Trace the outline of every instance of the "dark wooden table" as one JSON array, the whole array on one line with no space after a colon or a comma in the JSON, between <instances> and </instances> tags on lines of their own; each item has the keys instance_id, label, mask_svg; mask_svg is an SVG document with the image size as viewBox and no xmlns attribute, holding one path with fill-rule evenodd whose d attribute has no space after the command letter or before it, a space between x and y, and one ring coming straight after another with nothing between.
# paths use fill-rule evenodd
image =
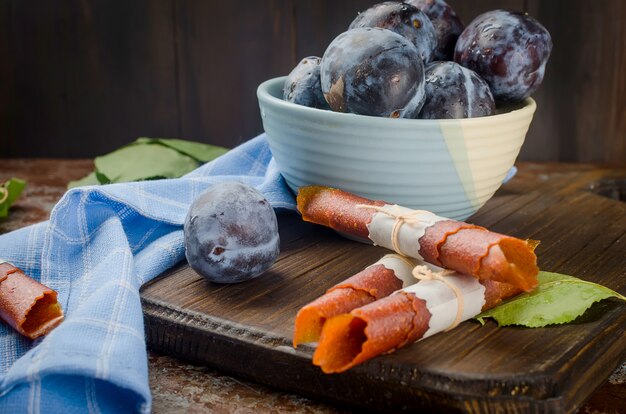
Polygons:
<instances>
[{"instance_id":1,"label":"dark wooden table","mask_svg":"<svg viewBox=\"0 0 626 414\"><path fill-rule=\"evenodd\" d=\"M150 383L154 398L153 407L155 413L200 412L226 413L235 412L293 412L308 413L312 412L329 413L349 412L345 409L335 407L287 393L271 389L262 385L235 378L207 367L193 365L171 357L149 352ZM85 175L93 166L91 160L54 160L44 159L33 160L11 159L0 161L0 181L15 176L28 180L28 188L6 219L0 219L0 234L47 219L51 209L64 192L67 182ZM592 183L606 174L606 170L594 165L580 164L546 164L524 163L518 166L520 170L518 177L522 177L529 191L536 185L547 180L562 180L564 186L575 184L572 177ZM626 365L622 365L587 401L579 413L626 413ZM596 191L615 198L625 198L626 170L622 169L615 173L615 180L604 183L604 187L597 186ZM506 197L506 186L496 196L496 203L498 197Z\"/></svg>"}]
</instances>

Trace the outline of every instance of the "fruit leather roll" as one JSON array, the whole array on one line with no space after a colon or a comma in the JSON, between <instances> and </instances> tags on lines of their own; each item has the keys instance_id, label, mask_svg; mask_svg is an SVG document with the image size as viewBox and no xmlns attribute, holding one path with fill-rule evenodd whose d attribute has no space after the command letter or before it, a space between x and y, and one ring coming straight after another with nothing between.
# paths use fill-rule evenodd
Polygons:
<instances>
[{"instance_id":1,"label":"fruit leather roll","mask_svg":"<svg viewBox=\"0 0 626 414\"><path fill-rule=\"evenodd\" d=\"M63 312L57 300L57 293L26 275L23 271L7 262L0 260L0 317L20 333L28 338L33 339L46 334L58 325L63 319Z\"/></svg>"},{"instance_id":2,"label":"fruit leather roll","mask_svg":"<svg viewBox=\"0 0 626 414\"><path fill-rule=\"evenodd\" d=\"M429 263L446 268L484 280L491 280L510 284L526 291L532 290L537 284L538 266L533 244L527 241L490 231L482 227L438 216L431 212L406 208L364 198L336 189L318 186L300 187L297 199L298 208L304 220L323 225L354 236L369 239L375 244L391 249L400 254L423 260Z\"/></svg>"},{"instance_id":3,"label":"fruit leather roll","mask_svg":"<svg viewBox=\"0 0 626 414\"><path fill-rule=\"evenodd\" d=\"M354 309L365 305L387 296L403 287L407 287L417 282L416 278L411 274L416 264L412 259L395 254L388 254L365 269L331 288L322 296L301 308L296 317L293 344L295 348L302 343L317 341L325 321L329 318L336 315L349 312Z\"/></svg>"},{"instance_id":4,"label":"fruit leather roll","mask_svg":"<svg viewBox=\"0 0 626 414\"><path fill-rule=\"evenodd\" d=\"M381 354L391 352L413 342L452 328L462 321L472 318L484 310L491 308L506 298L522 292L513 286L493 281L481 281L469 276L454 273L443 277L422 280L387 297L353 310L349 313L338 315L327 320L323 327L318 346L313 357L313 363L321 367L324 373L335 373L342 372L356 365Z\"/></svg>"}]
</instances>

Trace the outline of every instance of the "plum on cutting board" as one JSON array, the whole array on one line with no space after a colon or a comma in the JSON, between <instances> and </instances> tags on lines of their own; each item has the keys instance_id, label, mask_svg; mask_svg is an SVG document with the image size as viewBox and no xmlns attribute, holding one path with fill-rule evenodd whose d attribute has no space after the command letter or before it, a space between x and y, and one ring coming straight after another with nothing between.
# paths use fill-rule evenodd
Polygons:
<instances>
[{"instance_id":1,"label":"plum on cutting board","mask_svg":"<svg viewBox=\"0 0 626 414\"><path fill-rule=\"evenodd\" d=\"M320 81L320 69L319 65L321 58L314 56L310 56L301 60L286 78L283 91L284 100L297 104L310 107L322 109L330 109L322 93Z\"/></svg>"},{"instance_id":2,"label":"plum on cutting board","mask_svg":"<svg viewBox=\"0 0 626 414\"><path fill-rule=\"evenodd\" d=\"M464 29L464 26L461 20L454 10L443 0L406 0L406 3L414 6L426 14L433 24L437 38L437 45L434 51L433 60L437 61L442 60L452 60L457 39Z\"/></svg>"},{"instance_id":3,"label":"plum on cutting board","mask_svg":"<svg viewBox=\"0 0 626 414\"><path fill-rule=\"evenodd\" d=\"M214 283L236 283L257 277L267 270L278 257L280 244L276 214L267 200L254 188L240 182L225 182L212 186L198 197L191 205L184 223L185 254L190 266L198 273Z\"/></svg>"},{"instance_id":4,"label":"plum on cutting board","mask_svg":"<svg viewBox=\"0 0 626 414\"><path fill-rule=\"evenodd\" d=\"M386 1L388 2L379 3L360 13L358 15L350 25L349 29L372 27L377 27L387 29L395 32L411 41L415 46L424 63L430 62L433 57L433 53L437 45L437 35L434 27L428 16L415 7L409 4L395 1Z\"/></svg>"},{"instance_id":5,"label":"plum on cutting board","mask_svg":"<svg viewBox=\"0 0 626 414\"><path fill-rule=\"evenodd\" d=\"M486 82L474 72L454 62L445 62L441 61L428 64L425 69L426 93L426 101L419 115L423 119L451 119L481 117L495 114L495 103L489 87Z\"/></svg>"},{"instance_id":6,"label":"plum on cutting board","mask_svg":"<svg viewBox=\"0 0 626 414\"><path fill-rule=\"evenodd\" d=\"M422 61L415 46L407 39L390 30L378 28L359 28L349 30L336 37L327 48L320 65L322 90L326 100L334 111L374 116L398 118L414 118L422 107L424 99L424 74Z\"/></svg>"},{"instance_id":7,"label":"plum on cutting board","mask_svg":"<svg viewBox=\"0 0 626 414\"><path fill-rule=\"evenodd\" d=\"M497 102L519 102L531 95L540 85L544 77L545 67L551 52L552 46L551 36L545 27L529 15L501 10L494 10L478 16L468 25L458 39L455 49L454 61L474 71L488 83Z\"/></svg>"}]
</instances>

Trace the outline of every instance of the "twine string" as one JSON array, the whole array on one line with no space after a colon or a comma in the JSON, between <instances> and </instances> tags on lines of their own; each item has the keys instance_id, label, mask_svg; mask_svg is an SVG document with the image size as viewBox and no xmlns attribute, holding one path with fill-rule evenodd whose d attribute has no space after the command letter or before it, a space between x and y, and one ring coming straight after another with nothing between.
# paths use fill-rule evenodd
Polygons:
<instances>
[{"instance_id":1,"label":"twine string","mask_svg":"<svg viewBox=\"0 0 626 414\"><path fill-rule=\"evenodd\" d=\"M436 280L440 281L450 288L455 294L457 301L457 311L455 319L449 327L444 330L444 333L456 327L461 322L464 308L464 300L463 295L459 288L448 280L447 276L456 273L451 270L443 270L436 273L424 265L419 265L413 269L412 273L415 278L419 280Z\"/></svg>"},{"instance_id":2,"label":"twine string","mask_svg":"<svg viewBox=\"0 0 626 414\"><path fill-rule=\"evenodd\" d=\"M417 265L408 257L403 255L397 254L388 254L383 257L384 258L392 258L403 261L405 263L411 268L413 268Z\"/></svg>"},{"instance_id":3,"label":"twine string","mask_svg":"<svg viewBox=\"0 0 626 414\"><path fill-rule=\"evenodd\" d=\"M408 265L410 269L413 269L416 265L411 258L402 255L396 254L387 254L377 261L377 262L370 265L366 267L366 269L382 263L380 262L386 259L396 259L401 261Z\"/></svg>"},{"instance_id":4,"label":"twine string","mask_svg":"<svg viewBox=\"0 0 626 414\"><path fill-rule=\"evenodd\" d=\"M419 224L421 220L420 217L427 214L433 214L425 210L413 210L402 215L391 210L396 207L395 205L390 207L386 206L379 206L363 204L358 204L355 208L367 208L387 215L395 219L391 235L391 239L392 249L402 256L409 256L401 250L399 236L402 225L407 224Z\"/></svg>"},{"instance_id":5,"label":"twine string","mask_svg":"<svg viewBox=\"0 0 626 414\"><path fill-rule=\"evenodd\" d=\"M433 214L425 210L413 210L407 213L401 214L396 211L398 206L379 206L363 204L358 204L355 208L370 209L384 214L395 219L391 234L391 240L392 248L399 254L392 254L388 255L404 261L411 266L415 266L412 271L412 275L419 280L439 280L451 289L455 294L457 301L457 311L455 319L451 325L445 330L446 332L454 328L461 322L464 308L464 302L463 295L457 286L451 283L446 277L456 272L449 270L443 270L439 272L434 272L427 267L423 265L416 266L401 249L400 245L399 234L402 225L407 224L418 224L422 221L421 216Z\"/></svg>"}]
</instances>

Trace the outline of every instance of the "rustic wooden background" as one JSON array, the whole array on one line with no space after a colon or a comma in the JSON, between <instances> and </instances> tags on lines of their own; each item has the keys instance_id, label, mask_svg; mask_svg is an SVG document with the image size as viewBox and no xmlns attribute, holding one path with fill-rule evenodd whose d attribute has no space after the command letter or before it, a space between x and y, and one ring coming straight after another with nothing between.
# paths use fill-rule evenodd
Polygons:
<instances>
[{"instance_id":1,"label":"rustic wooden background","mask_svg":"<svg viewBox=\"0 0 626 414\"><path fill-rule=\"evenodd\" d=\"M167 0L0 0L0 157L90 157L105 153L139 136L180 137L232 147L262 131L255 94L257 85L263 80L288 73L301 56L322 54L330 40L345 29L356 14L375 2L362 0L259 0L255 1ZM537 161L568 161L626 163L626 2L615 0L592 2L585 0L449 0L466 23L482 12L496 8L527 11L547 27L554 39L554 49L543 86L535 95L539 108L519 159Z\"/></svg>"}]
</instances>

